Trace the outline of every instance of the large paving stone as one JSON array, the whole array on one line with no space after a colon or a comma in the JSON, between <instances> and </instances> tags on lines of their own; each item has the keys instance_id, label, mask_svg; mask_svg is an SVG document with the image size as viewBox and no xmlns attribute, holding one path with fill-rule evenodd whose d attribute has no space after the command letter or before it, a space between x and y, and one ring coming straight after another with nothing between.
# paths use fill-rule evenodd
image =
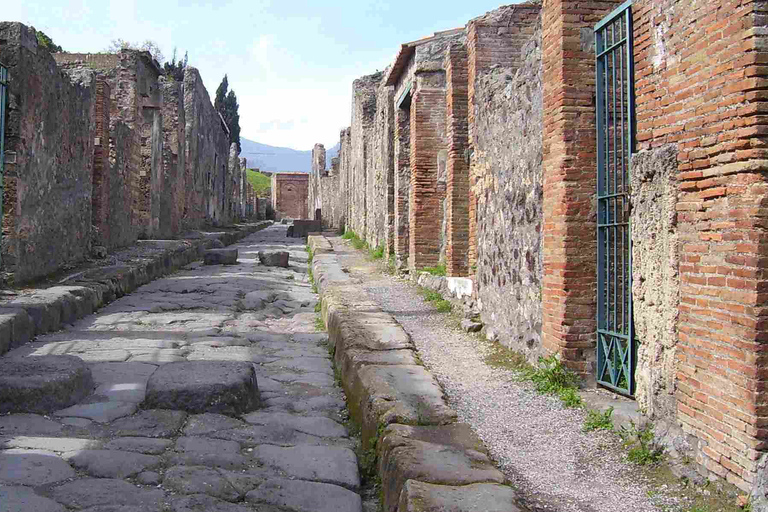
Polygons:
<instances>
[{"instance_id":1,"label":"large paving stone","mask_svg":"<svg viewBox=\"0 0 768 512\"><path fill-rule=\"evenodd\" d=\"M32 357L0 359L0 414L12 412L49 413L69 406L80 401L90 393L94 386L90 369L80 358L68 355L48 355Z\"/></svg>"},{"instance_id":2,"label":"large paving stone","mask_svg":"<svg viewBox=\"0 0 768 512\"><path fill-rule=\"evenodd\" d=\"M235 248L227 248L223 249L209 249L204 252L204 265L233 265L237 263L238 255L238 250Z\"/></svg>"},{"instance_id":3,"label":"large paving stone","mask_svg":"<svg viewBox=\"0 0 768 512\"><path fill-rule=\"evenodd\" d=\"M189 436L194 436L203 435L236 428L246 426L243 421L223 415L206 413L207 414L194 415L190 417L184 429L184 435Z\"/></svg>"},{"instance_id":4,"label":"large paving stone","mask_svg":"<svg viewBox=\"0 0 768 512\"><path fill-rule=\"evenodd\" d=\"M135 475L145 470L156 467L161 461L158 457L125 451L109 450L83 450L64 453L64 458L77 468L86 472L91 476L99 478L124 478Z\"/></svg>"},{"instance_id":5,"label":"large paving stone","mask_svg":"<svg viewBox=\"0 0 768 512\"><path fill-rule=\"evenodd\" d=\"M133 485L123 480L109 479L85 478L61 485L49 492L52 498L68 507L76 509L85 509L89 507L108 506L126 506L145 507L151 511L160 510L164 499L164 491L157 489L147 489Z\"/></svg>"},{"instance_id":6,"label":"large paving stone","mask_svg":"<svg viewBox=\"0 0 768 512\"><path fill-rule=\"evenodd\" d=\"M236 501L240 498L240 494L224 476L216 470L197 466L175 466L170 468L166 471L163 486L167 489L183 494L199 494L201 493L231 502Z\"/></svg>"},{"instance_id":7,"label":"large paving stone","mask_svg":"<svg viewBox=\"0 0 768 512\"><path fill-rule=\"evenodd\" d=\"M409 480L405 485L400 495L398 512L524 512L517 504L517 500L514 490L509 486L494 484L474 484L463 486L444 486Z\"/></svg>"},{"instance_id":8,"label":"large paving stone","mask_svg":"<svg viewBox=\"0 0 768 512\"><path fill-rule=\"evenodd\" d=\"M299 479L334 484L355 490L359 488L360 480L356 456L350 449L341 447L317 446L307 446L281 447L269 445L260 445L255 448L252 456L262 464L278 469L286 474Z\"/></svg>"},{"instance_id":9,"label":"large paving stone","mask_svg":"<svg viewBox=\"0 0 768 512\"><path fill-rule=\"evenodd\" d=\"M444 425L456 421L456 413L445 403L442 390L434 378L422 365L371 365L362 367L344 380L347 393L350 414L362 424L362 441L366 447L375 437L380 425L399 423L415 425Z\"/></svg>"},{"instance_id":10,"label":"large paving stone","mask_svg":"<svg viewBox=\"0 0 768 512\"><path fill-rule=\"evenodd\" d=\"M228 502L203 494L196 494L174 499L171 505L171 512L253 512L252 508L246 506ZM264 512L270 512L265 510Z\"/></svg>"},{"instance_id":11,"label":"large paving stone","mask_svg":"<svg viewBox=\"0 0 768 512\"><path fill-rule=\"evenodd\" d=\"M345 427L327 417L313 416L302 416L278 412L255 412L244 416L243 419L253 425L268 426L284 430L293 430L314 436L323 437L345 437L348 435Z\"/></svg>"},{"instance_id":12,"label":"large paving stone","mask_svg":"<svg viewBox=\"0 0 768 512\"><path fill-rule=\"evenodd\" d=\"M485 451L481 442L466 424L461 423L445 426L425 426L391 425L385 429L379 444L379 474L382 478L383 502L385 512L394 512L397 508L401 492L406 481L411 479L429 483L456 486L478 483L488 483L503 484L506 480L503 474L493 466Z\"/></svg>"},{"instance_id":13,"label":"large paving stone","mask_svg":"<svg viewBox=\"0 0 768 512\"><path fill-rule=\"evenodd\" d=\"M196 437L182 437L177 440L174 452L168 456L168 462L173 465L186 466L201 466L230 469L245 469L250 461L244 456L240 454L240 444L234 441Z\"/></svg>"},{"instance_id":14,"label":"large paving stone","mask_svg":"<svg viewBox=\"0 0 768 512\"><path fill-rule=\"evenodd\" d=\"M172 444L172 440L140 437L122 437L113 440L106 444L105 448L109 450L119 450L153 455L157 455L161 454Z\"/></svg>"},{"instance_id":15,"label":"large paving stone","mask_svg":"<svg viewBox=\"0 0 768 512\"><path fill-rule=\"evenodd\" d=\"M49 435L59 433L63 428L63 426L42 416L33 414L10 414L12 415L0 416L0 436L31 435Z\"/></svg>"},{"instance_id":16,"label":"large paving stone","mask_svg":"<svg viewBox=\"0 0 768 512\"><path fill-rule=\"evenodd\" d=\"M119 401L140 403L145 399L146 384L151 374L156 370L157 366L150 364L134 362L118 363L107 362L96 364L91 366L93 377L97 387L93 394L107 397L111 401Z\"/></svg>"},{"instance_id":17,"label":"large paving stone","mask_svg":"<svg viewBox=\"0 0 768 512\"><path fill-rule=\"evenodd\" d=\"M137 408L137 404L133 402L108 401L77 405L54 412L55 416L87 418L98 423L107 423L122 417L128 416L136 412Z\"/></svg>"},{"instance_id":18,"label":"large paving stone","mask_svg":"<svg viewBox=\"0 0 768 512\"><path fill-rule=\"evenodd\" d=\"M74 470L53 452L42 450L11 449L0 452L0 484L38 486L59 482L75 476Z\"/></svg>"},{"instance_id":19,"label":"large paving stone","mask_svg":"<svg viewBox=\"0 0 768 512\"><path fill-rule=\"evenodd\" d=\"M64 507L54 501L36 494L33 490L27 487L19 486L12 486L0 485L0 512L23 512L27 511L34 512L66 512Z\"/></svg>"},{"instance_id":20,"label":"large paving stone","mask_svg":"<svg viewBox=\"0 0 768 512\"><path fill-rule=\"evenodd\" d=\"M144 407L150 407L182 410L194 413L204 413L241 414L255 409L259 403L259 394L254 367L251 363L232 361L189 361L191 362L170 363L158 369L150 378L147 385L147 391Z\"/></svg>"},{"instance_id":21,"label":"large paving stone","mask_svg":"<svg viewBox=\"0 0 768 512\"><path fill-rule=\"evenodd\" d=\"M285 510L296 512L362 512L362 501L358 494L342 487L323 483L283 479L273 479L266 482L256 489L247 493L246 502L253 504L264 504L273 505Z\"/></svg>"},{"instance_id":22,"label":"large paving stone","mask_svg":"<svg viewBox=\"0 0 768 512\"><path fill-rule=\"evenodd\" d=\"M119 419L113 422L110 426L118 436L132 436L158 438L163 437L172 437L179 431L186 417L186 413L179 411L165 410L160 409L156 410L146 410L129 417Z\"/></svg>"}]
</instances>

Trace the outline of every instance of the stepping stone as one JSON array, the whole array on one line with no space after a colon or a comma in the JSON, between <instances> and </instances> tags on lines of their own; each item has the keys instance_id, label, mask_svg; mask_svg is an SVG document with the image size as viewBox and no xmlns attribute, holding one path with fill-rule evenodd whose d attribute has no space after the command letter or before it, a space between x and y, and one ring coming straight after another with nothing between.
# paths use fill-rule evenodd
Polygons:
<instances>
[{"instance_id":1,"label":"stepping stone","mask_svg":"<svg viewBox=\"0 0 768 512\"><path fill-rule=\"evenodd\" d=\"M32 450L13 449L0 452L0 484L37 486L55 483L74 477L76 473L68 464L51 451L39 450Z\"/></svg>"},{"instance_id":2,"label":"stepping stone","mask_svg":"<svg viewBox=\"0 0 768 512\"><path fill-rule=\"evenodd\" d=\"M131 415L137 411L137 404L132 402L123 402L113 401L111 402L103 402L88 404L77 405L61 410L55 412L54 416L87 418L98 423L107 423L122 417Z\"/></svg>"},{"instance_id":3,"label":"stepping stone","mask_svg":"<svg viewBox=\"0 0 768 512\"><path fill-rule=\"evenodd\" d=\"M109 505L114 507L127 506L144 507L150 510L160 510L164 499L164 491L157 489L145 489L131 484L123 480L91 478L86 478L74 481L55 488L51 492L52 498L68 507L79 510L84 508L105 505Z\"/></svg>"},{"instance_id":4,"label":"stepping stone","mask_svg":"<svg viewBox=\"0 0 768 512\"><path fill-rule=\"evenodd\" d=\"M215 413L237 415L252 411L259 405L259 392L253 364L239 361L190 361L166 364L160 368L149 378L144 407L182 410L192 413Z\"/></svg>"},{"instance_id":5,"label":"stepping stone","mask_svg":"<svg viewBox=\"0 0 768 512\"><path fill-rule=\"evenodd\" d=\"M289 255L288 251L259 251L258 256L261 264L265 266L271 266L288 267Z\"/></svg>"},{"instance_id":6,"label":"stepping stone","mask_svg":"<svg viewBox=\"0 0 768 512\"><path fill-rule=\"evenodd\" d=\"M38 495L30 488L21 486L12 486L0 485L0 512L32 511L39 512L66 512L65 508L61 505L52 500Z\"/></svg>"},{"instance_id":7,"label":"stepping stone","mask_svg":"<svg viewBox=\"0 0 768 512\"><path fill-rule=\"evenodd\" d=\"M0 414L15 412L22 412L46 414L78 403L92 391L94 385L90 369L80 358L69 355L47 355L21 358L9 358L0 360Z\"/></svg>"},{"instance_id":8,"label":"stepping stone","mask_svg":"<svg viewBox=\"0 0 768 512\"><path fill-rule=\"evenodd\" d=\"M362 500L358 494L347 489L329 484L297 480L279 479L273 479L266 482L256 489L247 493L246 502L253 504L264 504L271 505L296 512L362 512Z\"/></svg>"},{"instance_id":9,"label":"stepping stone","mask_svg":"<svg viewBox=\"0 0 768 512\"><path fill-rule=\"evenodd\" d=\"M230 249L209 249L204 252L204 265L232 265L237 263L238 255L238 251L235 247Z\"/></svg>"},{"instance_id":10,"label":"stepping stone","mask_svg":"<svg viewBox=\"0 0 768 512\"><path fill-rule=\"evenodd\" d=\"M64 454L64 458L77 468L85 471L91 476L99 478L125 478L140 473L146 469L150 469L160 464L160 459L154 456L124 451L102 450L83 450Z\"/></svg>"}]
</instances>

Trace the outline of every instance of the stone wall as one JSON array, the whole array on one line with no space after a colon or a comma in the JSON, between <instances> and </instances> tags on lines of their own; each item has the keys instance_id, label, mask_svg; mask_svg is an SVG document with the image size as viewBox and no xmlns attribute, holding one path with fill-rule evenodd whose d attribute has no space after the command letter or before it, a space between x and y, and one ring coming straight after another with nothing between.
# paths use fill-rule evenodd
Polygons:
<instances>
[{"instance_id":1,"label":"stone wall","mask_svg":"<svg viewBox=\"0 0 768 512\"><path fill-rule=\"evenodd\" d=\"M637 152L632 158L631 190L632 288L635 337L639 342L635 377L637 384L636 400L650 417L656 419L674 419L677 406L675 397L677 369L676 353L678 320L680 300L679 265L679 245L677 229L677 148L673 145L666 145L656 149Z\"/></svg>"},{"instance_id":2,"label":"stone wall","mask_svg":"<svg viewBox=\"0 0 768 512\"><path fill-rule=\"evenodd\" d=\"M482 319L488 332L502 344L526 355L532 363L544 352L541 342L542 314L541 296L543 267L542 244L543 213L541 39L540 33L536 33L520 50L519 68L497 67L477 78L474 88L475 111L474 115L473 194L477 199L477 252L476 283Z\"/></svg>"},{"instance_id":3,"label":"stone wall","mask_svg":"<svg viewBox=\"0 0 768 512\"><path fill-rule=\"evenodd\" d=\"M186 199L185 150L186 144L185 129L186 123L184 107L184 99L182 83L178 82L169 76L163 76L159 82L163 96L162 119L163 124L162 159L161 188L153 195L159 203L158 236L168 238L179 232Z\"/></svg>"},{"instance_id":4,"label":"stone wall","mask_svg":"<svg viewBox=\"0 0 768 512\"><path fill-rule=\"evenodd\" d=\"M10 76L6 136L6 161L4 182L3 213L2 262L7 271L13 272L16 281L25 281L57 270L67 263L81 260L89 253L91 241L91 220L94 147L92 120L95 116L96 103L92 89L93 73L85 74L76 82L60 71L50 53L37 45L35 30L18 23L1 22L0 27L0 61L8 67Z\"/></svg>"},{"instance_id":5,"label":"stone wall","mask_svg":"<svg viewBox=\"0 0 768 512\"><path fill-rule=\"evenodd\" d=\"M388 230L391 225L390 217L393 213L394 159L394 91L392 86L387 86L380 82L376 92L376 101L374 118L370 130L370 140L366 166L368 170L366 174L365 196L369 198L366 210L367 221L364 237L371 247L380 247L386 244Z\"/></svg>"},{"instance_id":6,"label":"stone wall","mask_svg":"<svg viewBox=\"0 0 768 512\"><path fill-rule=\"evenodd\" d=\"M381 81L382 73L378 73L362 77L353 82L352 118L351 131L351 166L348 170L348 186L349 196L348 219L348 228L364 239L368 236L369 214L373 215L373 208L368 203L373 201L373 195L368 195L369 175L374 174L374 151L373 147L374 141L373 129L376 115L377 90ZM373 188L371 176L371 190Z\"/></svg>"},{"instance_id":7,"label":"stone wall","mask_svg":"<svg viewBox=\"0 0 768 512\"><path fill-rule=\"evenodd\" d=\"M309 182L309 175L305 173L275 173L272 177L272 207L275 213L275 218L279 220L284 218L299 219L306 219L308 210Z\"/></svg>"}]
</instances>

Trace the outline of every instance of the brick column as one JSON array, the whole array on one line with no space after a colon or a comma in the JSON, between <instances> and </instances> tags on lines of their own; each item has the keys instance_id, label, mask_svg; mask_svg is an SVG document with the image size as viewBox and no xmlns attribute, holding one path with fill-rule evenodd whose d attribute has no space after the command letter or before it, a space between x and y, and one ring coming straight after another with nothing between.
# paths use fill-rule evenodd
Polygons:
<instances>
[{"instance_id":1,"label":"brick column","mask_svg":"<svg viewBox=\"0 0 768 512\"><path fill-rule=\"evenodd\" d=\"M544 91L543 108L544 227L543 232L544 273L542 298L543 312L543 344L548 353L561 353L565 364L588 380L594 380L596 287L595 191L596 184L595 95L595 68L592 30L595 24L621 2L615 1L544 0L542 12L542 58Z\"/></svg>"},{"instance_id":2,"label":"brick column","mask_svg":"<svg viewBox=\"0 0 768 512\"><path fill-rule=\"evenodd\" d=\"M409 268L414 269L438 265L440 255L440 239L442 212L440 210L441 197L437 189L438 153L446 149L443 139L446 110L446 94L444 89L432 86L427 87L422 82L423 77L417 75L419 84L411 102L411 178L409 208L410 240L409 247Z\"/></svg>"},{"instance_id":3,"label":"brick column","mask_svg":"<svg viewBox=\"0 0 768 512\"><path fill-rule=\"evenodd\" d=\"M110 149L110 88L108 83L99 79L95 84L95 105L93 174L92 179L92 224L98 227L102 243L106 246L110 245L110 236L108 219L109 203L109 192L110 186L109 182L110 170L109 155Z\"/></svg>"},{"instance_id":4,"label":"brick column","mask_svg":"<svg viewBox=\"0 0 768 512\"><path fill-rule=\"evenodd\" d=\"M446 269L449 276L468 276L469 224L469 168L465 153L468 147L468 81L467 50L464 46L452 45L447 56L447 118L449 145L447 168L447 179L446 204L447 214Z\"/></svg>"}]
</instances>

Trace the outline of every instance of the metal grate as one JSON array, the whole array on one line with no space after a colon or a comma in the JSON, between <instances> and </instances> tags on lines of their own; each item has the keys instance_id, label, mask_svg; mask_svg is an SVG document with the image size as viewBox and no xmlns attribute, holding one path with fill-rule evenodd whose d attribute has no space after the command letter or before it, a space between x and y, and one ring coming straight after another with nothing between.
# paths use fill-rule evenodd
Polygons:
<instances>
[{"instance_id":1,"label":"metal grate","mask_svg":"<svg viewBox=\"0 0 768 512\"><path fill-rule=\"evenodd\" d=\"M630 206L630 158L634 145L634 90L631 1L627 1L595 26L597 131L597 200L598 206L597 229L598 252L597 343L597 383L623 394L633 395L635 390L636 345L632 320Z\"/></svg>"}]
</instances>

